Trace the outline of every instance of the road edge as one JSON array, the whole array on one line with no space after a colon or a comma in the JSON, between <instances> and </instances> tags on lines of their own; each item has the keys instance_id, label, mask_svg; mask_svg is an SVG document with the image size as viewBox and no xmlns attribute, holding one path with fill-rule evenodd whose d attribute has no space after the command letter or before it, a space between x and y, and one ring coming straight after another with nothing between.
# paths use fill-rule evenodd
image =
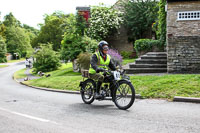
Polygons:
<instances>
[{"instance_id":1,"label":"road edge","mask_svg":"<svg viewBox=\"0 0 200 133\"><path fill-rule=\"evenodd\" d=\"M187 97L175 96L174 95L173 101L176 102L189 102L196 103L200 103L200 98Z\"/></svg>"},{"instance_id":2,"label":"road edge","mask_svg":"<svg viewBox=\"0 0 200 133\"><path fill-rule=\"evenodd\" d=\"M61 93L76 94L80 94L80 91L76 91L64 90L55 89L51 88L39 87L28 85L22 82L21 82L14 78L14 74L13 76L13 80L14 80L18 83L22 85L24 85L32 88L46 91L57 92ZM142 99L141 95L140 94L136 94L135 97L137 99Z\"/></svg>"}]
</instances>

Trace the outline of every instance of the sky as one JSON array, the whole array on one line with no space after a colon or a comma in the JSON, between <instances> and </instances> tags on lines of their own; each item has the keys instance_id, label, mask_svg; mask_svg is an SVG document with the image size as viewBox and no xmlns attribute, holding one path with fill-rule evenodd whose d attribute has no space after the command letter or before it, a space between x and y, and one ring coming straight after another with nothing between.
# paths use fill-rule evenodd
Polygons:
<instances>
[{"instance_id":1,"label":"sky","mask_svg":"<svg viewBox=\"0 0 200 133\"><path fill-rule=\"evenodd\" d=\"M99 3L103 3L108 6L110 6L116 3L117 0L0 0L0 8L1 16L0 20L3 21L3 17L11 12L12 12L15 17L23 24L26 24L35 28L39 29L39 27L37 25L40 23L44 23L43 18L44 20L44 14L51 14L56 11L61 11L66 14L71 13L76 13L76 7L78 6L82 6L99 5Z\"/></svg>"}]
</instances>

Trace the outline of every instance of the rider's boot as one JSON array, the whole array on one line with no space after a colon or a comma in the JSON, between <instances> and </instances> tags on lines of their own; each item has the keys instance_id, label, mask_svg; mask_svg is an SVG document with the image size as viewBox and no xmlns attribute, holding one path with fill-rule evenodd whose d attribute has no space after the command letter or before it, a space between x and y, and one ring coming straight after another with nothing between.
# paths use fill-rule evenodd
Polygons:
<instances>
[{"instance_id":1,"label":"rider's boot","mask_svg":"<svg viewBox=\"0 0 200 133\"><path fill-rule=\"evenodd\" d=\"M94 98L97 99L101 99L102 97L102 95L100 95L100 89L102 82L98 81L97 84L96 90Z\"/></svg>"}]
</instances>

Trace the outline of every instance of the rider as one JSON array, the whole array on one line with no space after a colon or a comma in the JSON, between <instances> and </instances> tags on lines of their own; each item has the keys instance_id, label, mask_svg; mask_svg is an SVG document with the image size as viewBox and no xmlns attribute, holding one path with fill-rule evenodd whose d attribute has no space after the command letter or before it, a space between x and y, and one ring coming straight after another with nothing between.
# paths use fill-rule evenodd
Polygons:
<instances>
[{"instance_id":1,"label":"rider","mask_svg":"<svg viewBox=\"0 0 200 133\"><path fill-rule=\"evenodd\" d=\"M116 70L114 63L111 60L110 54L109 56L108 53L108 49L109 51L108 43L105 41L100 41L98 45L98 51L94 54L93 54L91 59L90 62L91 65L89 70L89 74L90 78L97 80L98 80L95 94L95 98L101 98L100 92L100 88L102 83L104 80L104 76L98 72L102 72L106 69L108 69L108 67L112 70Z\"/></svg>"}]
</instances>

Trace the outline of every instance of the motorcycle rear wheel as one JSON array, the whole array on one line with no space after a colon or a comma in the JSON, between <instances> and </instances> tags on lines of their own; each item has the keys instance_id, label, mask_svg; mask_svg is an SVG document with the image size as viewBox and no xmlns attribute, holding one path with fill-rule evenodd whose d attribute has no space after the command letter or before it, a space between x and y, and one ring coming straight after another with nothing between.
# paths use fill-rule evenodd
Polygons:
<instances>
[{"instance_id":1,"label":"motorcycle rear wheel","mask_svg":"<svg viewBox=\"0 0 200 133\"><path fill-rule=\"evenodd\" d=\"M118 84L118 88L115 88L113 94L114 92L114 102L116 106L120 109L125 110L131 107L133 104L135 100L135 90L132 84L130 84L132 83L125 80L121 80L123 81L119 81Z\"/></svg>"},{"instance_id":2,"label":"motorcycle rear wheel","mask_svg":"<svg viewBox=\"0 0 200 133\"><path fill-rule=\"evenodd\" d=\"M90 79L88 79L84 81L84 85L81 91L81 95L83 102L87 104L91 104L94 100L94 92L96 85L94 81Z\"/></svg>"}]
</instances>

